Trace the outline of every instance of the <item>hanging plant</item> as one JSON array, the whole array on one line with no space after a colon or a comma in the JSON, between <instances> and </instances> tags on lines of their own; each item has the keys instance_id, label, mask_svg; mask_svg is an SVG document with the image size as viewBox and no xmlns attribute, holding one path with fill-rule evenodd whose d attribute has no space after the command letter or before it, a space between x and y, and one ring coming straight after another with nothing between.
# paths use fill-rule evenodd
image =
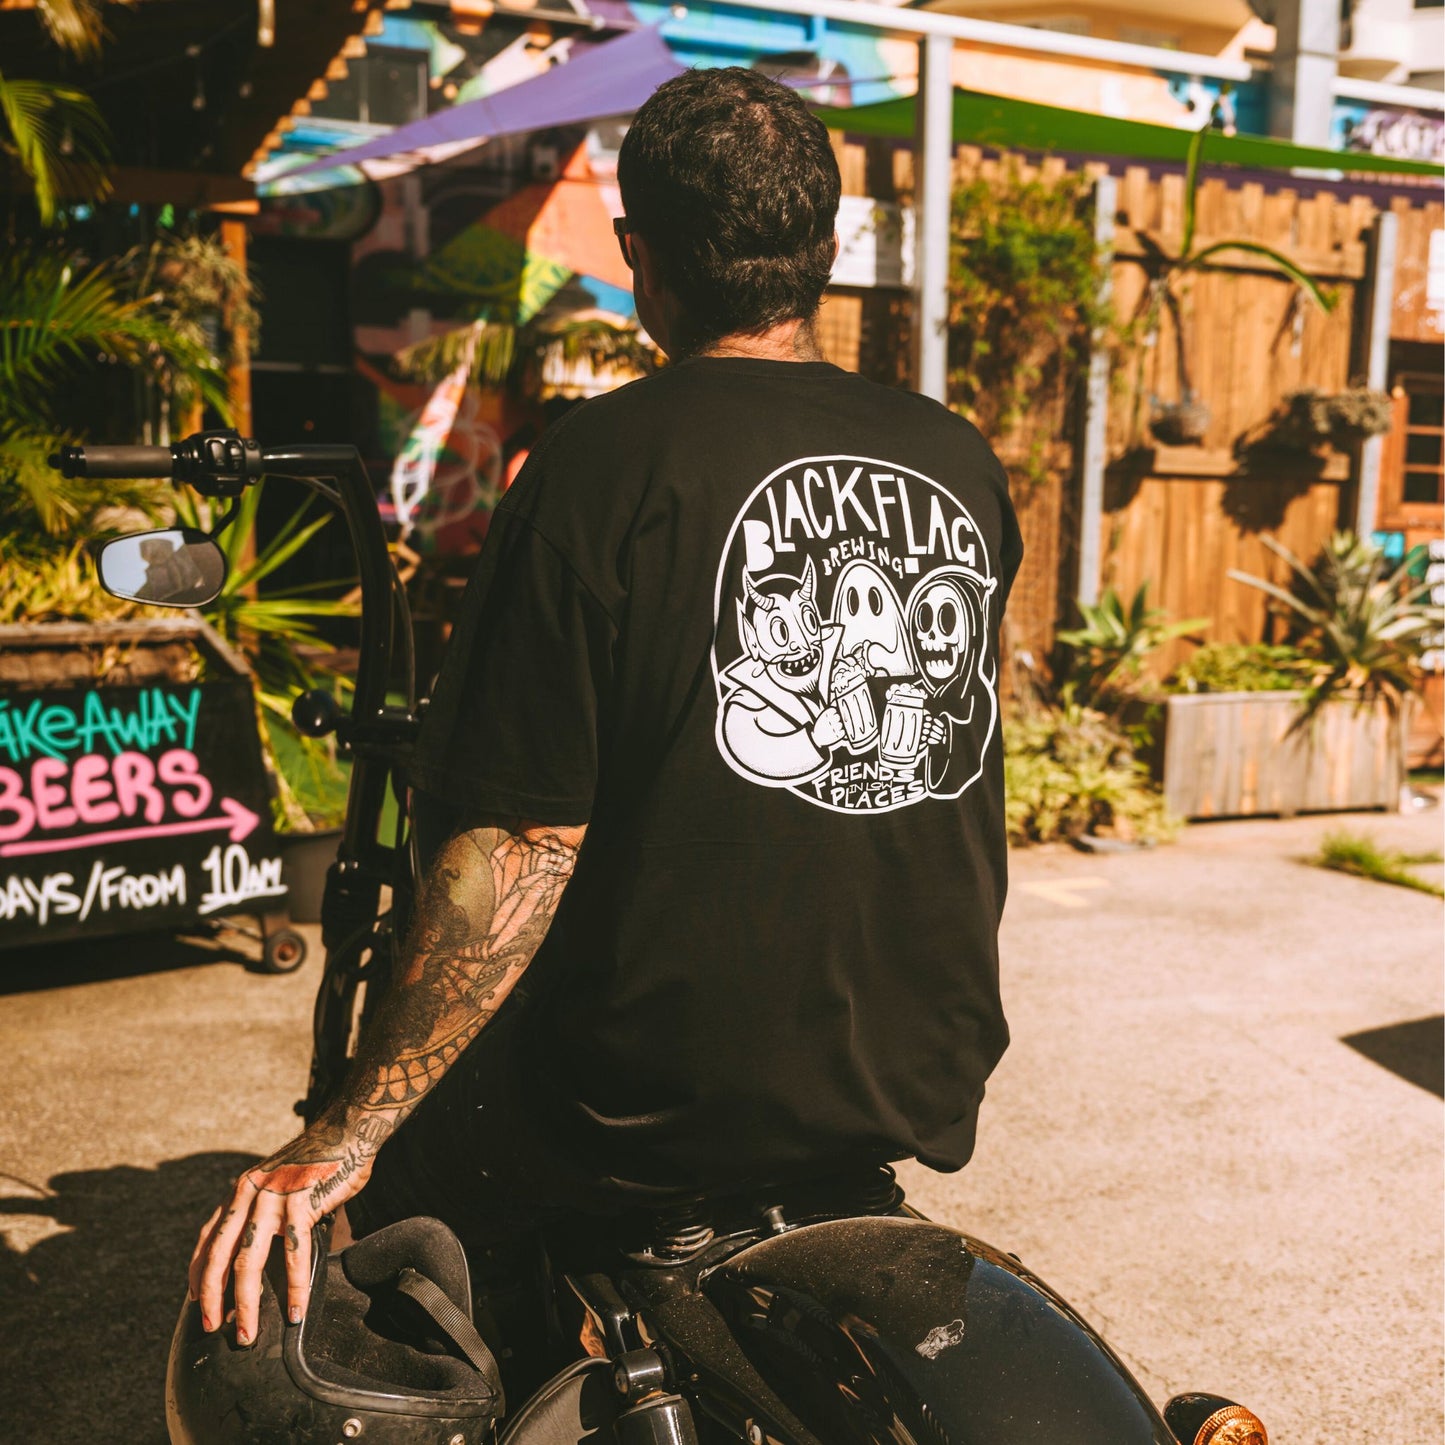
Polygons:
<instances>
[{"instance_id":1,"label":"hanging plant","mask_svg":"<svg viewBox=\"0 0 1445 1445\"><path fill-rule=\"evenodd\" d=\"M1271 436L1287 444L1309 448L1327 442L1344 450L1372 436L1385 434L1393 423L1393 400L1387 393L1359 386L1331 396L1310 388L1292 392L1284 397L1284 414L1272 430Z\"/></svg>"},{"instance_id":2,"label":"hanging plant","mask_svg":"<svg viewBox=\"0 0 1445 1445\"><path fill-rule=\"evenodd\" d=\"M1200 163L1207 138L1220 116L1218 101L1207 124L1192 136L1187 153L1182 235L1178 255L1170 255L1143 231L1138 236L1147 253L1144 266L1152 273L1134 318L1133 330L1143 339L1136 360L1133 434L1138 435L1140 409L1144 399L1144 362L1146 351L1156 343L1165 310L1173 314L1177 339L1175 351L1179 402L1164 403L1153 397L1149 427L1156 440L1168 445L1199 444L1209 427L1210 411L1193 389L1188 360L1188 330L1175 285L1191 273L1211 267L1224 253L1237 252L1256 257L1290 281L1324 311L1332 311L1337 298L1280 251L1256 241L1240 238L1223 238L1196 247L1197 208Z\"/></svg>"}]
</instances>

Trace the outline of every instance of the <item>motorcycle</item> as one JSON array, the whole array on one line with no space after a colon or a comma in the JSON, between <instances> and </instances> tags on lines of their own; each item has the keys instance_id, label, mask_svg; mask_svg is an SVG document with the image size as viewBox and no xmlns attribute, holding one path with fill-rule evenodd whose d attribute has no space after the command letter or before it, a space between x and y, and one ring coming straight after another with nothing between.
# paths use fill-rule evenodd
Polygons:
<instances>
[{"instance_id":1,"label":"motorcycle","mask_svg":"<svg viewBox=\"0 0 1445 1445\"><path fill-rule=\"evenodd\" d=\"M499 1445L925 1445L1267 1445L1266 1429L1248 1409L1219 1395L1177 1395L1159 1411L1097 1331L1015 1257L923 1217L906 1203L889 1169L704 1198L622 1222L547 1236L537 1276L553 1373L493 1428ZM296 1110L309 1123L342 1080L359 1034L386 988L408 923L423 855L403 779L420 718L408 607L361 456L349 445L271 447L220 429L166 447L66 447L52 462L66 477L165 479L231 506L209 533L183 527L118 538L101 545L96 559L102 584L114 595L174 606L202 606L221 591L226 561L214 538L233 518L243 491L265 476L295 480L341 511L356 554L361 594L359 658L349 712L324 691L305 692L294 701L293 721L310 738L333 736L353 761L346 817L321 914L325 959L313 1017L314 1048L307 1091ZM378 837L388 789L400 805L394 837ZM163 554L167 564L144 575L137 559ZM169 546L142 551L139 541L160 536Z\"/></svg>"}]
</instances>

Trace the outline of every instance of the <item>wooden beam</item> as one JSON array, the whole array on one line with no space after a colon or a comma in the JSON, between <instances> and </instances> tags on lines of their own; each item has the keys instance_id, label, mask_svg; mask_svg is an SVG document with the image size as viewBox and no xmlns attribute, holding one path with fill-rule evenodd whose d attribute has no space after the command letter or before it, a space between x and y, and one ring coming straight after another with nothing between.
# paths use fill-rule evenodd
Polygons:
<instances>
[{"instance_id":1,"label":"wooden beam","mask_svg":"<svg viewBox=\"0 0 1445 1445\"><path fill-rule=\"evenodd\" d=\"M253 183L236 176L196 172L152 170L134 167L120 167L113 171L111 200L127 204L170 204L185 208L202 210L257 201Z\"/></svg>"}]
</instances>

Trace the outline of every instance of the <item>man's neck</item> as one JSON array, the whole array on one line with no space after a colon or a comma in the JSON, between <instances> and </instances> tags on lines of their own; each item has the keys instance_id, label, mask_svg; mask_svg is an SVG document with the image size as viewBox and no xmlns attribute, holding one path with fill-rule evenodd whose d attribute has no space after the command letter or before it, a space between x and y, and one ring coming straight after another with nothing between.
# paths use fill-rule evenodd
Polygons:
<instances>
[{"instance_id":1,"label":"man's neck","mask_svg":"<svg viewBox=\"0 0 1445 1445\"><path fill-rule=\"evenodd\" d=\"M758 333L741 333L722 338L699 349L694 355L713 357L735 357L796 362L813 362L826 360L818 343L813 320L809 318L792 320Z\"/></svg>"}]
</instances>

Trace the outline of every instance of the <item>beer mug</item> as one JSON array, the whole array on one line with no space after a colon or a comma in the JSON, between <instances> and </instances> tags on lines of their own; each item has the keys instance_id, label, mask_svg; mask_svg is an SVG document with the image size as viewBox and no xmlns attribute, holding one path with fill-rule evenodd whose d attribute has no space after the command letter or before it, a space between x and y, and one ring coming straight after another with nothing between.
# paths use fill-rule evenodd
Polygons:
<instances>
[{"instance_id":1,"label":"beer mug","mask_svg":"<svg viewBox=\"0 0 1445 1445\"><path fill-rule=\"evenodd\" d=\"M911 780L921 752L925 720L924 695L921 690L905 683L890 688L881 726L879 745L879 761L891 768L896 776L904 780Z\"/></svg>"},{"instance_id":2,"label":"beer mug","mask_svg":"<svg viewBox=\"0 0 1445 1445\"><path fill-rule=\"evenodd\" d=\"M876 712L864 669L850 659L844 659L835 670L833 681L833 702L838 708L849 746L852 751L859 752L872 745L878 735L878 724Z\"/></svg>"}]
</instances>

